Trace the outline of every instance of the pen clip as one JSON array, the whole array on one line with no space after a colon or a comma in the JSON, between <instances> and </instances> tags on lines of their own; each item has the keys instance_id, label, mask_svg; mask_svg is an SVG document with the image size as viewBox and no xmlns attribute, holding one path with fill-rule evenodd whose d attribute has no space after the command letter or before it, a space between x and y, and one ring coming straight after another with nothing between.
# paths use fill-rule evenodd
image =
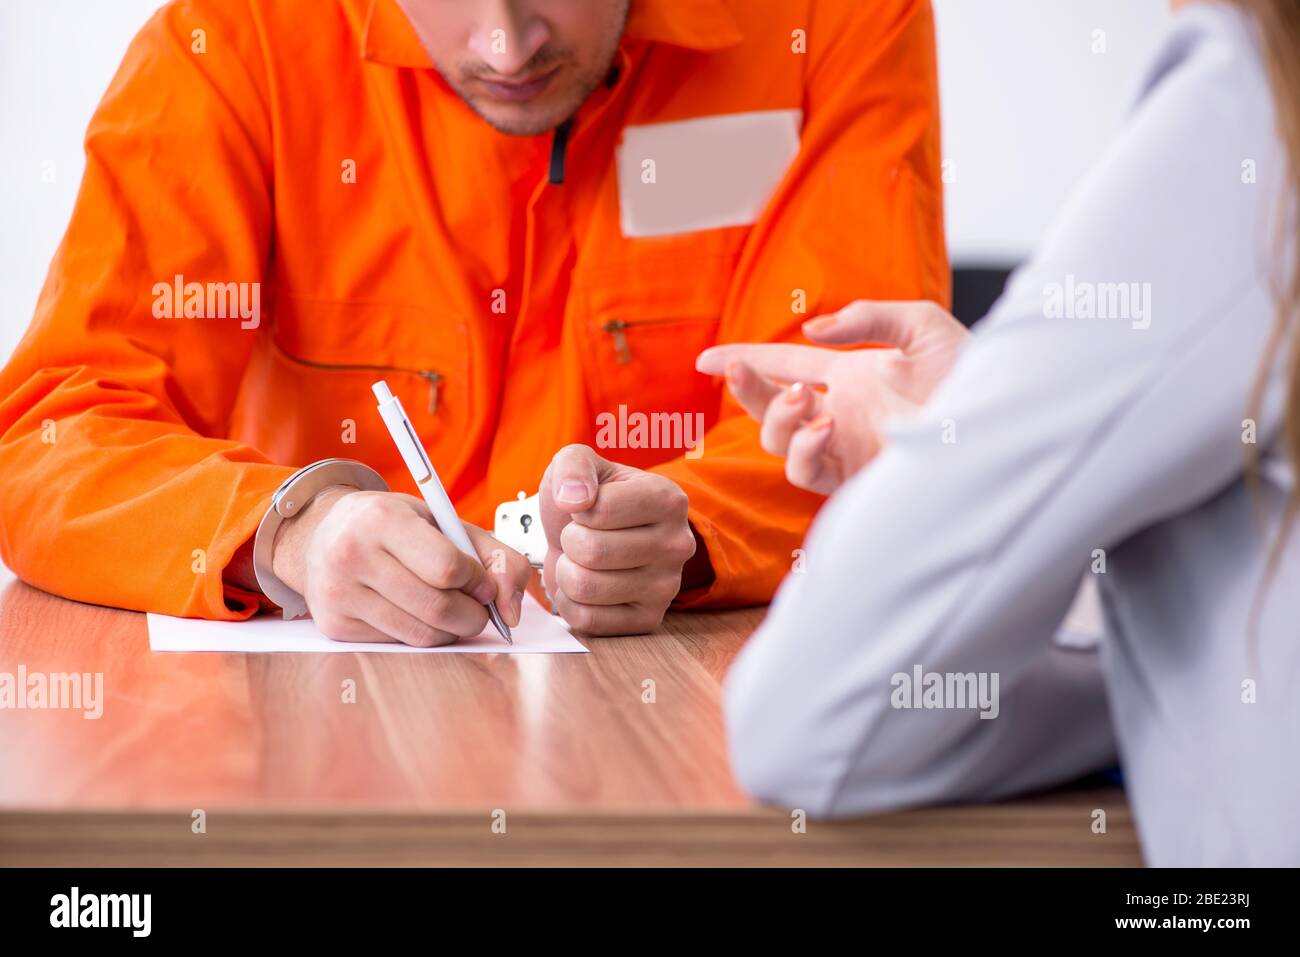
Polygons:
<instances>
[{"instance_id":1,"label":"pen clip","mask_svg":"<svg viewBox=\"0 0 1300 957\"><path fill-rule=\"evenodd\" d=\"M424 469L424 476L413 475L417 483L422 485L429 481L434 475L433 469L421 444L416 437L408 419L403 415L402 424L409 440L411 449L420 462Z\"/></svg>"}]
</instances>

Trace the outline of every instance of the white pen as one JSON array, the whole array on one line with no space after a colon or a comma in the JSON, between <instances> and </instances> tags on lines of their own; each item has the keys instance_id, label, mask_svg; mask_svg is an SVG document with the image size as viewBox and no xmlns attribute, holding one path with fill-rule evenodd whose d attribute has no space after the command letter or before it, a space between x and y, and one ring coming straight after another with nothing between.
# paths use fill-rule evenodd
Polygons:
<instances>
[{"instance_id":1,"label":"white pen","mask_svg":"<svg viewBox=\"0 0 1300 957\"><path fill-rule=\"evenodd\" d=\"M378 401L378 409L404 461L442 533L462 552L477 562L481 562L455 509L397 397L393 396L385 381L373 383L372 390ZM492 623L507 642L513 643L510 630L502 618L494 600L486 605Z\"/></svg>"}]
</instances>

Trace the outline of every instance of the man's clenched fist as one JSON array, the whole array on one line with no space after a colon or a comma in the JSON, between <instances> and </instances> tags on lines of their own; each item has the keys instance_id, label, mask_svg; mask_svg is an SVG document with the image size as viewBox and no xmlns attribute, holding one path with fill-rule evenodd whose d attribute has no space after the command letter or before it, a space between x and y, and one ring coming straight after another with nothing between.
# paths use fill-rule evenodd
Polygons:
<instances>
[{"instance_id":1,"label":"man's clenched fist","mask_svg":"<svg viewBox=\"0 0 1300 957\"><path fill-rule=\"evenodd\" d=\"M683 566L696 554L697 542L688 520L688 497L675 483L663 476L607 461L585 445L570 445L557 452L540 483L540 512L549 547L543 580L560 614L577 631L592 635L621 635L645 633L654 630L682 586Z\"/></svg>"}]
</instances>

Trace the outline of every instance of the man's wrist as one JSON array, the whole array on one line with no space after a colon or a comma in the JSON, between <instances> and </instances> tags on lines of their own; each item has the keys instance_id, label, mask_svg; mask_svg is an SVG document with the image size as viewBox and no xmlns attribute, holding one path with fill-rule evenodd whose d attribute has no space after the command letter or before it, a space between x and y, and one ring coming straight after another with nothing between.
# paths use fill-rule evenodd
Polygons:
<instances>
[{"instance_id":1,"label":"man's wrist","mask_svg":"<svg viewBox=\"0 0 1300 957\"><path fill-rule=\"evenodd\" d=\"M322 489L295 515L284 520L276 530L272 545L271 564L274 575L289 588L301 594L305 591L305 560L308 544L315 529L328 513L335 501L347 494L359 491L355 486L333 485Z\"/></svg>"},{"instance_id":2,"label":"man's wrist","mask_svg":"<svg viewBox=\"0 0 1300 957\"><path fill-rule=\"evenodd\" d=\"M260 592L281 608L285 618L298 617L308 611L300 589L304 577L305 561L304 535L313 527L303 524L289 534L284 549L277 548L282 527L310 509L316 498L325 492L339 486L350 486L361 490L388 491L388 485L375 470L358 462L344 459L327 459L311 464L288 478L276 492L254 538L253 565ZM279 576L281 569L294 584L289 584ZM328 513L317 509L317 516Z\"/></svg>"}]
</instances>

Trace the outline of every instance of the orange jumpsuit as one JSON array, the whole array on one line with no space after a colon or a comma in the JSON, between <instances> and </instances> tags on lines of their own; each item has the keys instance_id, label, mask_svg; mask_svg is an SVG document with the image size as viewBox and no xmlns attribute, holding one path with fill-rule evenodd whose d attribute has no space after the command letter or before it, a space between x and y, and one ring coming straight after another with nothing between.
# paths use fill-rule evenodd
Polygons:
<instances>
[{"instance_id":1,"label":"orange jumpsuit","mask_svg":"<svg viewBox=\"0 0 1300 957\"><path fill-rule=\"evenodd\" d=\"M357 458L380 470L396 490L415 491L375 409L369 385L382 376L402 399L464 519L491 528L493 505L535 488L554 451L571 442L594 444L601 412L703 414L707 432L698 458L671 448L598 448L604 456L668 475L689 494L691 519L706 545L717 580L678 601L680 607L756 604L769 600L820 501L785 482L781 461L760 450L756 425L692 364L698 351L716 342L796 339L801 321L860 297L948 299L941 202L938 105L932 15L926 0L635 0L610 79L580 107L563 150L552 135L510 138L481 121L440 77L395 0L181 0L159 10L135 40L87 130L85 178L30 329L0 376L0 558L28 583L77 600L178 615L237 620L265 601L222 579L232 555L252 536L275 488L296 468L325 457ZM797 153L750 222L651 235L623 235L617 151L628 129L765 111L799 111ZM260 307L257 320L184 313L186 284L234 284ZM658 170L668 187L691 170Z\"/></svg>"}]
</instances>

